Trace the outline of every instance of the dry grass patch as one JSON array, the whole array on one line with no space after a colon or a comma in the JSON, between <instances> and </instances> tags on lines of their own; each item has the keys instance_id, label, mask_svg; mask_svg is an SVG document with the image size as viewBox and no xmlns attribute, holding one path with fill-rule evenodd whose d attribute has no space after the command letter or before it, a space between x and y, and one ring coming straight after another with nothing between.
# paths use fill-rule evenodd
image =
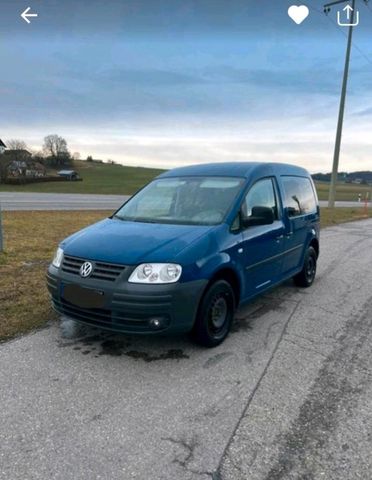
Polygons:
<instances>
[{"instance_id":1,"label":"dry grass patch","mask_svg":"<svg viewBox=\"0 0 372 480\"><path fill-rule=\"evenodd\" d=\"M47 266L51 260L58 243L68 235L107 216L109 212L3 212L3 218L5 253L0 253L0 339L6 339L18 334L44 325L46 321L54 317L46 287L45 276Z\"/></svg>"},{"instance_id":2,"label":"dry grass patch","mask_svg":"<svg viewBox=\"0 0 372 480\"><path fill-rule=\"evenodd\" d=\"M338 224L343 223L360 220L368 218L372 218L372 209L370 208L368 209L367 214L363 207L356 208L337 208L333 210L328 208L321 208L321 228Z\"/></svg>"}]
</instances>

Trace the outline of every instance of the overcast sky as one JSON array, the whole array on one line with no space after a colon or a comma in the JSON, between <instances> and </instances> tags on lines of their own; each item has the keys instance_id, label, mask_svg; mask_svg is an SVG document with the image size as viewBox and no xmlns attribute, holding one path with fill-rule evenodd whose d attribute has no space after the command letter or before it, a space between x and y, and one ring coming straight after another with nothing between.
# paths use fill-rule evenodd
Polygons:
<instances>
[{"instance_id":1,"label":"overcast sky","mask_svg":"<svg viewBox=\"0 0 372 480\"><path fill-rule=\"evenodd\" d=\"M84 159L88 154L104 160L112 159L125 164L166 167L215 161L253 160L289 162L304 166L311 171L330 171L331 167L346 42L347 29L336 25L336 7L327 18L323 13L323 3L317 0L303 1L311 10L309 18L298 27L287 16L288 5L302 3L283 0L181 0L31 1L32 9L40 15L29 26L18 16L29 5L20 0L1 1L0 29L0 138L5 141L11 138L23 139L32 149L41 149L44 135L56 133L65 137L72 152L78 151ZM340 170L372 169L372 8L359 0L360 24L355 30L353 53Z\"/></svg>"}]
</instances>

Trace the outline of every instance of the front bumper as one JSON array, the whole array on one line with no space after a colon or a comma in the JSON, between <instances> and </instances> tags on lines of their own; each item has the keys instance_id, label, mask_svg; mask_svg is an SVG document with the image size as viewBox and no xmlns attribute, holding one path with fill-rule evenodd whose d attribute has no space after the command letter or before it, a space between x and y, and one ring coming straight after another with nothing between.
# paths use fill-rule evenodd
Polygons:
<instances>
[{"instance_id":1,"label":"front bumper","mask_svg":"<svg viewBox=\"0 0 372 480\"><path fill-rule=\"evenodd\" d=\"M171 332L183 332L190 331L193 325L200 299L207 284L207 280L200 280L182 283L159 285L134 284L127 281L134 268L129 268L114 282L109 282L92 278L84 279L78 276L65 272L50 265L47 274L47 284L54 310L59 314L88 325L117 332L141 334ZM61 294L67 283L103 292L104 296L104 303L103 308L83 308L66 301ZM158 319L160 325L156 326L153 319Z\"/></svg>"}]
</instances>

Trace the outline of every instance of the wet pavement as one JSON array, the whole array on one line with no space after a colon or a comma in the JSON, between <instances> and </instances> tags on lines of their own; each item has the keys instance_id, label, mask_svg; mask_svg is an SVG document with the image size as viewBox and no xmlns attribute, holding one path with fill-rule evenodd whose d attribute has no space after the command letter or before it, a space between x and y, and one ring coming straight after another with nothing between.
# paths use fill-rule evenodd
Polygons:
<instances>
[{"instance_id":1,"label":"wet pavement","mask_svg":"<svg viewBox=\"0 0 372 480\"><path fill-rule=\"evenodd\" d=\"M372 429L372 288L372 220L323 229L317 281L309 290L297 289L290 281L238 311L231 335L222 345L214 349L204 349L190 343L187 337L141 337L117 335L88 329L78 338L62 338L59 326L52 322L45 329L0 345L0 479L105 479L200 480L359 479L372 478L371 455Z\"/></svg>"}]
</instances>

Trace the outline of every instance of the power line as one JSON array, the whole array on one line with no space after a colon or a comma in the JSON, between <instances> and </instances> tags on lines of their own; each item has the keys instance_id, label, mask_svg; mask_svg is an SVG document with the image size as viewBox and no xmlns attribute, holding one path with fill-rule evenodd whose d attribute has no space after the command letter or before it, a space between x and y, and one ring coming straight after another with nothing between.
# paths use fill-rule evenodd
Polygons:
<instances>
[{"instance_id":1,"label":"power line","mask_svg":"<svg viewBox=\"0 0 372 480\"><path fill-rule=\"evenodd\" d=\"M334 208L335 204L336 184L337 184L339 161L342 135L344 114L345 108L347 88L352 43L353 27L355 15L356 0L352 0L350 26L348 30L347 48L343 78L341 95L338 119L337 126L336 139L334 153L333 163L328 205L329 208ZM343 0L341 0L337 3L343 3Z\"/></svg>"},{"instance_id":2,"label":"power line","mask_svg":"<svg viewBox=\"0 0 372 480\"><path fill-rule=\"evenodd\" d=\"M360 55L362 57L372 66L372 59L368 57L366 53L354 42L356 41L352 41L352 45L353 47ZM339 26L334 19L333 19L328 15L326 15L326 17L337 30L340 34L347 38L348 36L344 30L344 29ZM317 8L309 4L309 8L319 13L324 17L324 12L323 12ZM372 14L372 9L368 2L366 5Z\"/></svg>"},{"instance_id":3,"label":"power line","mask_svg":"<svg viewBox=\"0 0 372 480\"><path fill-rule=\"evenodd\" d=\"M342 34L346 35L347 39L347 46L345 64L343 76L341 95L337 125L336 138L334 152L331 181L329 195L328 206L333 209L335 205L336 184L337 184L339 162L342 136L345 107L348 81L351 51L353 46L363 57L368 63L372 65L372 61L370 59L353 41L353 31L358 22L355 22L356 0L352 0L352 4L344 8L345 11L348 7L348 18L350 24L348 28L348 35L341 29ZM333 6L346 3L349 0L338 0L324 6L324 12L328 14ZM338 25L330 18L329 19L336 26L339 31ZM369 9L368 0L364 0L364 2ZM310 7L317 11L318 11L315 7ZM357 13L359 19L359 10Z\"/></svg>"}]
</instances>

